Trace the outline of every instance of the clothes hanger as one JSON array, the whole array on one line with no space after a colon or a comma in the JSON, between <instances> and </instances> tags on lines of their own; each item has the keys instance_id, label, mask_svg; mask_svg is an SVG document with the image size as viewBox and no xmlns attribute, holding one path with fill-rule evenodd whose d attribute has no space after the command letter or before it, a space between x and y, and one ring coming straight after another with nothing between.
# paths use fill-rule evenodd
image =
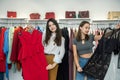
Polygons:
<instances>
[{"instance_id":1,"label":"clothes hanger","mask_svg":"<svg viewBox=\"0 0 120 80\"><path fill-rule=\"evenodd\" d=\"M32 25L27 25L26 29L24 30L29 32L32 33L33 32L34 28Z\"/></svg>"}]
</instances>

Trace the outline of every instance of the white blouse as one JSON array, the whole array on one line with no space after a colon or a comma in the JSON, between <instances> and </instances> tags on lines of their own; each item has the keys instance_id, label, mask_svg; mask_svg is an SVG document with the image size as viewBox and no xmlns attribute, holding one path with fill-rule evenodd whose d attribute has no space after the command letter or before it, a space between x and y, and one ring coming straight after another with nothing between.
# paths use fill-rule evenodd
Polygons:
<instances>
[{"instance_id":1,"label":"white blouse","mask_svg":"<svg viewBox=\"0 0 120 80\"><path fill-rule=\"evenodd\" d=\"M49 54L54 54L55 55L53 61L57 63L61 63L65 52L65 48L64 44L65 40L62 36L62 41L61 46L57 46L54 41L55 37L56 37L56 33L52 33L52 35L49 41L48 40L48 44L43 44L44 48L44 53ZM45 32L43 32L42 41L42 43L45 39Z\"/></svg>"}]
</instances>

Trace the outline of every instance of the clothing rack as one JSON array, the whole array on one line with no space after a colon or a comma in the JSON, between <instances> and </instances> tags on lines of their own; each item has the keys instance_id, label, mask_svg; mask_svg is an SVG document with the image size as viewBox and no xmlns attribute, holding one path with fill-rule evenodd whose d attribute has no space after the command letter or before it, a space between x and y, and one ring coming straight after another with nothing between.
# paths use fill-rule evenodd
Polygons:
<instances>
[{"instance_id":1,"label":"clothing rack","mask_svg":"<svg viewBox=\"0 0 120 80\"><path fill-rule=\"evenodd\" d=\"M46 25L46 23L36 23L32 22L34 23L30 22L26 22L28 21L22 22L18 22L10 21L8 22L0 22L0 26L10 27L19 26L25 27L27 25L38 26L45 27Z\"/></svg>"},{"instance_id":2,"label":"clothing rack","mask_svg":"<svg viewBox=\"0 0 120 80\"><path fill-rule=\"evenodd\" d=\"M59 20L59 24L60 28L68 27L69 28L78 28L79 25L81 21L86 20L90 22L91 24L91 29L105 28L109 27L114 28L116 24L117 25L119 22L120 24L120 20L95 20L91 21L90 19L59 19L58 22ZM25 26L29 24L35 26L40 26L44 28L46 27L47 19L43 20L37 19L33 20L35 19L31 20L26 19L28 18L0 18L0 26L12 27L15 26Z\"/></svg>"},{"instance_id":3,"label":"clothing rack","mask_svg":"<svg viewBox=\"0 0 120 80\"><path fill-rule=\"evenodd\" d=\"M23 26L27 23L27 19L25 18L0 18L0 26L12 27L15 26Z\"/></svg>"},{"instance_id":4,"label":"clothing rack","mask_svg":"<svg viewBox=\"0 0 120 80\"><path fill-rule=\"evenodd\" d=\"M60 28L66 27L69 28L78 28L79 24L77 23L59 23Z\"/></svg>"}]
</instances>

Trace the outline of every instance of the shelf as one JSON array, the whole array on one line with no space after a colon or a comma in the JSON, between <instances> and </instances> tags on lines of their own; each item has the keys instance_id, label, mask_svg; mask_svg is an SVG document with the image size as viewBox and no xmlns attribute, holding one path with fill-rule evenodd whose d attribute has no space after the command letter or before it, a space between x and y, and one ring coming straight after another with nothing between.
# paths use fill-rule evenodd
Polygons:
<instances>
[{"instance_id":1,"label":"shelf","mask_svg":"<svg viewBox=\"0 0 120 80\"><path fill-rule=\"evenodd\" d=\"M90 18L68 18L64 19L59 19L59 21L61 20L64 21L62 20L66 21L77 20L90 20Z\"/></svg>"},{"instance_id":2,"label":"shelf","mask_svg":"<svg viewBox=\"0 0 120 80\"><path fill-rule=\"evenodd\" d=\"M0 18L2 20L27 20L27 18Z\"/></svg>"},{"instance_id":3,"label":"shelf","mask_svg":"<svg viewBox=\"0 0 120 80\"><path fill-rule=\"evenodd\" d=\"M83 20L90 21L90 19L88 18L67 18L65 19L59 19L59 23L61 21L82 21Z\"/></svg>"},{"instance_id":4,"label":"shelf","mask_svg":"<svg viewBox=\"0 0 120 80\"><path fill-rule=\"evenodd\" d=\"M93 28L98 27L107 27L112 26L112 27L119 23L120 23L120 19L116 20L92 20L88 18L67 18L65 19L60 19L56 20L58 21L60 27L75 27L75 28L79 26L79 24L83 21L87 21L91 23L91 26L95 27ZM48 19L42 19L44 20L38 19L30 19L30 20L26 18L0 18L0 25L2 26L3 25L7 25L5 26L10 25L18 25L16 24L20 25L24 25L29 24L37 26L35 25L37 25L45 27Z\"/></svg>"},{"instance_id":5,"label":"shelf","mask_svg":"<svg viewBox=\"0 0 120 80\"><path fill-rule=\"evenodd\" d=\"M4 22L3 23L5 22L9 23L22 22L27 22L27 18L0 18L0 22Z\"/></svg>"},{"instance_id":6,"label":"shelf","mask_svg":"<svg viewBox=\"0 0 120 80\"><path fill-rule=\"evenodd\" d=\"M27 21L29 22L27 23L34 23L32 24L37 23L41 23L46 24L47 23L47 19L42 20L38 19L32 19Z\"/></svg>"},{"instance_id":7,"label":"shelf","mask_svg":"<svg viewBox=\"0 0 120 80\"><path fill-rule=\"evenodd\" d=\"M74 28L78 28L79 24L83 21L88 21L88 22L92 21L88 18L67 18L65 19L59 19L59 24L61 28L65 27Z\"/></svg>"},{"instance_id":8,"label":"shelf","mask_svg":"<svg viewBox=\"0 0 120 80\"><path fill-rule=\"evenodd\" d=\"M90 19L88 18L68 18L70 19L66 18L68 19L59 19L59 24L71 24L69 25L75 24L79 25L81 21L86 21L90 22Z\"/></svg>"},{"instance_id":9,"label":"shelf","mask_svg":"<svg viewBox=\"0 0 120 80\"><path fill-rule=\"evenodd\" d=\"M23 25L24 27L27 23L27 18L0 18L0 25L3 26L1 25L7 26L11 25L12 26Z\"/></svg>"},{"instance_id":10,"label":"shelf","mask_svg":"<svg viewBox=\"0 0 120 80\"><path fill-rule=\"evenodd\" d=\"M115 24L120 23L120 19L116 20L93 20L92 23L95 24Z\"/></svg>"}]
</instances>

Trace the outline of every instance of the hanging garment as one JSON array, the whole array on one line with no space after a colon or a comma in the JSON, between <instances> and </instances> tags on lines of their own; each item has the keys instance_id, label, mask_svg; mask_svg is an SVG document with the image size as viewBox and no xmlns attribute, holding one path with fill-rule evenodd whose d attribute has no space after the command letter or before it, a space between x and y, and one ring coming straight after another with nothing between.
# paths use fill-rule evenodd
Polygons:
<instances>
[{"instance_id":1,"label":"hanging garment","mask_svg":"<svg viewBox=\"0 0 120 80\"><path fill-rule=\"evenodd\" d=\"M111 53L113 54L112 55L110 65L106 74L104 80L120 80L120 75L119 77L120 71L120 30L118 31L117 32L117 36L118 44L117 42L118 46L118 47L115 48L118 49L116 52L116 53L114 53L115 51ZM112 73L112 77L111 75ZM117 52L117 51L118 51L119 52Z\"/></svg>"},{"instance_id":2,"label":"hanging garment","mask_svg":"<svg viewBox=\"0 0 120 80\"><path fill-rule=\"evenodd\" d=\"M35 28L41 32L43 33L44 32L44 28L40 26L36 26Z\"/></svg>"},{"instance_id":3,"label":"hanging garment","mask_svg":"<svg viewBox=\"0 0 120 80\"><path fill-rule=\"evenodd\" d=\"M117 72L119 71L120 72L120 70L118 68L117 70L117 65L118 55L114 55L114 53L112 53L112 55L109 67L107 72L106 73L104 80L120 80L120 79L116 79L119 77L120 78L118 75L119 75L120 73L119 74ZM111 77L111 75L112 75L112 76Z\"/></svg>"},{"instance_id":4,"label":"hanging garment","mask_svg":"<svg viewBox=\"0 0 120 80\"><path fill-rule=\"evenodd\" d=\"M10 59L12 47L13 37L14 31L14 27L10 27L9 30L8 36L9 34L8 38L9 36L8 40L9 38L8 43L8 49L9 47L8 51L7 62L9 64L11 64L11 60Z\"/></svg>"},{"instance_id":5,"label":"hanging garment","mask_svg":"<svg viewBox=\"0 0 120 80\"><path fill-rule=\"evenodd\" d=\"M110 62L111 58L111 56L112 52L116 53L117 52L118 54L118 48L117 44L118 46L118 41L116 36L116 32L119 30L113 30L110 28L108 28L106 29L104 34L99 42L99 43L92 57L90 58L88 62L83 69L83 70L85 73L94 77L97 79L104 80L104 78L109 67ZM107 32L108 31L110 32Z\"/></svg>"},{"instance_id":6,"label":"hanging garment","mask_svg":"<svg viewBox=\"0 0 120 80\"><path fill-rule=\"evenodd\" d=\"M74 80L74 75L73 77L74 73L73 60L73 54L72 45L74 34L72 29L70 29L70 33L69 44L69 80Z\"/></svg>"},{"instance_id":7,"label":"hanging garment","mask_svg":"<svg viewBox=\"0 0 120 80\"><path fill-rule=\"evenodd\" d=\"M0 72L0 80L4 80L4 73L2 72Z\"/></svg>"},{"instance_id":8,"label":"hanging garment","mask_svg":"<svg viewBox=\"0 0 120 80\"><path fill-rule=\"evenodd\" d=\"M118 57L118 61L117 68L120 69L120 32L119 30L118 37L118 42L119 40L118 47L119 52Z\"/></svg>"},{"instance_id":9,"label":"hanging garment","mask_svg":"<svg viewBox=\"0 0 120 80\"><path fill-rule=\"evenodd\" d=\"M68 59L69 45L69 34L67 28L64 28L60 31L62 31L62 36L64 37L65 41L65 54L62 60L62 63L59 64L57 75L57 80L69 80L69 68Z\"/></svg>"},{"instance_id":10,"label":"hanging garment","mask_svg":"<svg viewBox=\"0 0 120 80\"><path fill-rule=\"evenodd\" d=\"M15 27L13 38L12 48L11 53L10 60L13 62L17 62L18 60L18 55L20 47L21 47L19 37L18 39L19 33L21 33L23 29L22 27L17 27L16 29Z\"/></svg>"},{"instance_id":11,"label":"hanging garment","mask_svg":"<svg viewBox=\"0 0 120 80\"><path fill-rule=\"evenodd\" d=\"M12 62L12 63L16 64L18 70L20 71L21 67L21 65L19 61L18 62L18 57L19 51L21 46L20 41L18 37L19 35L23 30L23 28L19 26L20 27L15 28L13 38L12 48L11 53L10 59Z\"/></svg>"},{"instance_id":12,"label":"hanging garment","mask_svg":"<svg viewBox=\"0 0 120 80\"><path fill-rule=\"evenodd\" d=\"M7 60L8 53L9 49L8 44L9 46L9 41L8 43L9 39L9 34L8 36L9 32L9 28L5 30L7 31L4 32L4 46L3 50L6 57L6 78L9 79L9 73Z\"/></svg>"},{"instance_id":13,"label":"hanging garment","mask_svg":"<svg viewBox=\"0 0 120 80\"><path fill-rule=\"evenodd\" d=\"M6 28L2 28L1 26L0 31L0 72L5 72L6 68L5 70L5 62L6 64L5 55L3 50L4 42L4 33L6 30Z\"/></svg>"},{"instance_id":14,"label":"hanging garment","mask_svg":"<svg viewBox=\"0 0 120 80\"><path fill-rule=\"evenodd\" d=\"M37 30L34 29L32 33L31 33L27 31L23 31L19 37L20 41L22 45L20 49L19 55L18 57L18 61L19 59L22 65L22 71L24 80L48 80L48 71L46 70L46 66L48 65L45 57L42 42L42 33L41 33Z\"/></svg>"}]
</instances>

